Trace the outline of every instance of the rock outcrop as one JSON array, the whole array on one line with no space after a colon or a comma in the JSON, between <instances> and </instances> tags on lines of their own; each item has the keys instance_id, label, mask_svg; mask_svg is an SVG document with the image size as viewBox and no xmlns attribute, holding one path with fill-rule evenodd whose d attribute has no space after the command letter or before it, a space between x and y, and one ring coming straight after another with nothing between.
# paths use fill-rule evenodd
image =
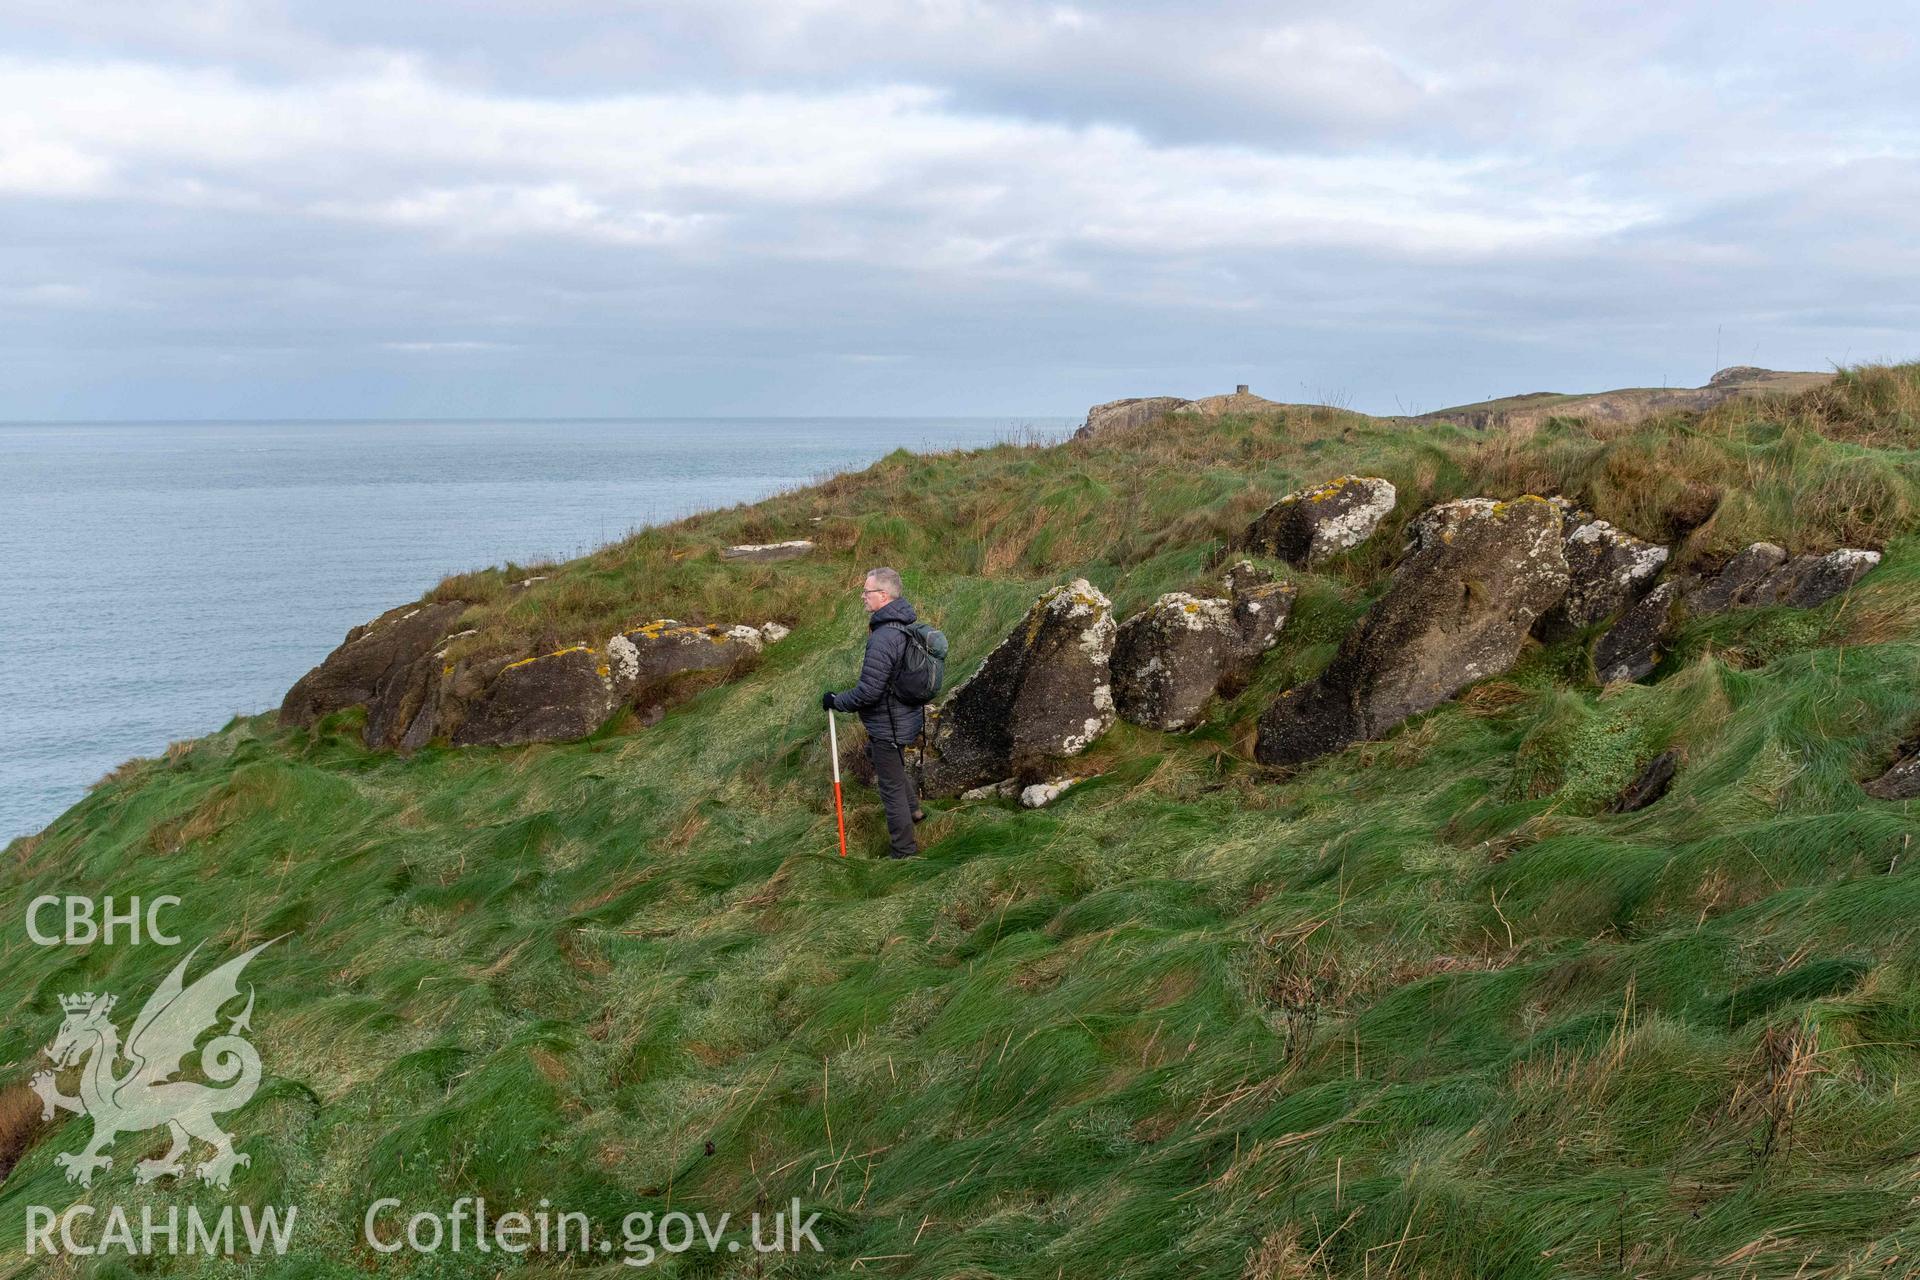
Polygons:
<instances>
[{"instance_id":1,"label":"rock outcrop","mask_svg":"<svg viewBox=\"0 0 1920 1280\"><path fill-rule=\"evenodd\" d=\"M1255 518L1235 543L1237 548L1280 559L1297 568L1311 568L1329 556L1357 545L1372 535L1380 523L1393 509L1397 497L1394 485L1382 478L1347 475L1285 495Z\"/></svg>"},{"instance_id":2,"label":"rock outcrop","mask_svg":"<svg viewBox=\"0 0 1920 1280\"><path fill-rule=\"evenodd\" d=\"M497 654L448 660L451 645L475 632L447 632L468 607L464 602L405 605L351 631L343 644L290 689L281 709L282 723L309 724L324 715L358 705L368 709L363 738L369 748L410 752L441 738L458 745L504 745L572 740L594 732L625 705L654 719L694 681L730 678L788 630L772 621L762 627L690 625L666 618L611 637L603 645L573 644L547 654L524 657Z\"/></svg>"},{"instance_id":3,"label":"rock outcrop","mask_svg":"<svg viewBox=\"0 0 1920 1280\"><path fill-rule=\"evenodd\" d=\"M1118 715L1129 722L1160 731L1175 732L1194 726L1240 647L1240 635L1229 600L1176 592L1163 595L1145 610L1127 620L1118 627L1111 660L1113 701Z\"/></svg>"},{"instance_id":4,"label":"rock outcrop","mask_svg":"<svg viewBox=\"0 0 1920 1280\"><path fill-rule=\"evenodd\" d=\"M1246 678L1259 657L1275 645L1291 611L1297 590L1292 584L1275 580L1274 575L1256 566L1250 561L1242 560L1230 567L1224 575L1236 640L1234 655L1223 674L1222 686Z\"/></svg>"},{"instance_id":5,"label":"rock outcrop","mask_svg":"<svg viewBox=\"0 0 1920 1280\"><path fill-rule=\"evenodd\" d=\"M1544 639L1565 636L1612 617L1628 607L1646 591L1670 556L1667 548L1644 541L1622 531L1605 520L1582 518L1585 513L1575 513L1564 536L1563 549L1568 563L1569 587L1561 602L1543 616L1537 629Z\"/></svg>"},{"instance_id":6,"label":"rock outcrop","mask_svg":"<svg viewBox=\"0 0 1920 1280\"><path fill-rule=\"evenodd\" d=\"M1669 580L1654 587L1625 613L1595 644L1593 660L1597 677L1602 684L1641 680L1652 672L1663 655L1663 647L1671 630L1680 593L1678 583Z\"/></svg>"},{"instance_id":7,"label":"rock outcrop","mask_svg":"<svg viewBox=\"0 0 1920 1280\"><path fill-rule=\"evenodd\" d=\"M619 706L612 664L629 656L623 651L631 646L610 644L607 653L586 645L576 645L551 653L510 663L500 670L451 736L455 745L514 745L571 740L587 736L602 726Z\"/></svg>"},{"instance_id":8,"label":"rock outcrop","mask_svg":"<svg viewBox=\"0 0 1920 1280\"><path fill-rule=\"evenodd\" d=\"M1595 644L1595 670L1602 683L1643 679L1658 664L1661 649L1682 617L1709 617L1735 608L1771 605L1811 609L1847 591L1882 559L1878 551L1844 548L1823 554L1790 557L1784 549L1772 543L1752 543L1733 556L1717 573L1705 576L1688 575L1660 584L1635 605Z\"/></svg>"},{"instance_id":9,"label":"rock outcrop","mask_svg":"<svg viewBox=\"0 0 1920 1280\"><path fill-rule=\"evenodd\" d=\"M1749 602L1762 592L1763 584L1788 561L1788 556L1784 549L1771 543L1754 543L1739 551L1715 574L1703 580L1693 580L1683 593L1689 613L1696 616L1709 616Z\"/></svg>"},{"instance_id":10,"label":"rock outcrop","mask_svg":"<svg viewBox=\"0 0 1920 1280\"><path fill-rule=\"evenodd\" d=\"M949 797L1009 777L1038 777L1048 762L1080 753L1112 725L1115 715L1109 668L1116 630L1109 599L1085 580L1078 579L1042 594L1021 622L937 708L930 708L920 767L923 794Z\"/></svg>"},{"instance_id":11,"label":"rock outcrop","mask_svg":"<svg viewBox=\"0 0 1920 1280\"><path fill-rule=\"evenodd\" d=\"M1185 592L1168 593L1118 627L1110 664L1114 702L1118 716L1141 726L1167 732L1183 731L1198 723L1207 702L1228 683L1243 680L1259 656L1273 646L1289 614L1296 589L1277 581L1248 561L1240 561L1225 574L1228 597L1197 597Z\"/></svg>"},{"instance_id":12,"label":"rock outcrop","mask_svg":"<svg viewBox=\"0 0 1920 1280\"><path fill-rule=\"evenodd\" d=\"M1710 585L1685 599L1689 614L1699 616L1719 612L1730 607L1774 605L1809 609L1843 593L1880 562L1881 554L1875 551L1845 548L1819 555L1805 555L1789 558L1778 547L1762 543L1745 548ZM1739 573L1729 590L1721 590L1722 585L1736 577L1736 565ZM1765 573L1754 571L1764 565Z\"/></svg>"},{"instance_id":13,"label":"rock outcrop","mask_svg":"<svg viewBox=\"0 0 1920 1280\"><path fill-rule=\"evenodd\" d=\"M659 700L679 677L695 673L733 673L763 652L764 647L787 634L787 629L775 622L756 628L743 624L729 626L685 624L673 619L660 619L623 633L617 638L631 647L631 655L609 648L615 659L615 678L623 696L640 705Z\"/></svg>"},{"instance_id":14,"label":"rock outcrop","mask_svg":"<svg viewBox=\"0 0 1920 1280\"><path fill-rule=\"evenodd\" d=\"M291 687L278 713L282 723L304 725L330 713L373 700L387 681L399 676L441 642L468 607L464 601L419 602L391 609L370 622L350 630L341 645Z\"/></svg>"},{"instance_id":15,"label":"rock outcrop","mask_svg":"<svg viewBox=\"0 0 1920 1280\"><path fill-rule=\"evenodd\" d=\"M448 648L456 641L477 633L469 629L445 637L432 649L383 684L369 704L362 737L367 747L409 753L429 743L440 730L448 708L464 705L461 695L476 692L508 659L498 658L482 663L447 664Z\"/></svg>"},{"instance_id":16,"label":"rock outcrop","mask_svg":"<svg viewBox=\"0 0 1920 1280\"><path fill-rule=\"evenodd\" d=\"M1084 423L1075 433L1074 438L1078 439L1141 425L1150 422L1190 403L1183 398L1160 396L1121 399L1096 405L1090 408Z\"/></svg>"},{"instance_id":17,"label":"rock outcrop","mask_svg":"<svg viewBox=\"0 0 1920 1280\"><path fill-rule=\"evenodd\" d=\"M1261 717L1255 755L1262 763L1284 765L1306 762L1357 741L1378 737L1408 717L1430 709L1466 685L1510 668L1537 619L1561 599L1569 585L1560 511L1544 499L1530 496L1504 503L1478 497L1437 506L1410 527L1411 546L1384 593L1344 641L1321 676L1280 696Z\"/></svg>"},{"instance_id":18,"label":"rock outcrop","mask_svg":"<svg viewBox=\"0 0 1920 1280\"><path fill-rule=\"evenodd\" d=\"M689 677L704 675L730 678L761 653L768 641L764 630L742 624L729 627L685 624L673 619L661 619L613 636L600 648L579 644L544 656L517 661L501 668L451 731L455 745L513 745L574 740L594 732L625 705L656 718Z\"/></svg>"},{"instance_id":19,"label":"rock outcrop","mask_svg":"<svg viewBox=\"0 0 1920 1280\"><path fill-rule=\"evenodd\" d=\"M1122 399L1092 406L1085 421L1073 437L1077 439L1142 425L1168 415L1213 418L1226 415L1269 412L1286 406L1250 393L1244 384L1233 393L1193 399L1164 396Z\"/></svg>"}]
</instances>

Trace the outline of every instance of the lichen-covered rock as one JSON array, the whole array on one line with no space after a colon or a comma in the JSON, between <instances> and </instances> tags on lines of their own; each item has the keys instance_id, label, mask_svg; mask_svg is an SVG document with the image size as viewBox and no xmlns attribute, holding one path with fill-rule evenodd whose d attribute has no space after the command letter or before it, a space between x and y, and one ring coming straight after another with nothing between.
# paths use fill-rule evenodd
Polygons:
<instances>
[{"instance_id":1,"label":"lichen-covered rock","mask_svg":"<svg viewBox=\"0 0 1920 1280\"><path fill-rule=\"evenodd\" d=\"M1843 548L1821 555L1804 555L1795 557L1772 573L1747 595L1743 603L1783 605L1798 608L1812 608L1846 591L1881 560L1881 553L1869 550Z\"/></svg>"},{"instance_id":2,"label":"lichen-covered rock","mask_svg":"<svg viewBox=\"0 0 1920 1280\"><path fill-rule=\"evenodd\" d=\"M1785 550L1771 543L1754 543L1733 556L1718 573L1704 577L1688 576L1661 583L1631 608L1597 643L1594 652L1595 671L1603 683L1644 679L1658 664L1663 646L1682 616L1706 618L1734 608L1771 605L1810 609L1846 591L1881 560L1880 552L1850 548L1789 558Z\"/></svg>"},{"instance_id":3,"label":"lichen-covered rock","mask_svg":"<svg viewBox=\"0 0 1920 1280\"><path fill-rule=\"evenodd\" d=\"M1182 591L1163 595L1148 608L1118 626L1111 659L1113 701L1119 716L1143 727L1172 732L1189 728L1199 720L1202 710L1238 653L1241 641L1230 601L1219 598L1198 598Z\"/></svg>"},{"instance_id":4,"label":"lichen-covered rock","mask_svg":"<svg viewBox=\"0 0 1920 1280\"><path fill-rule=\"evenodd\" d=\"M1294 584L1278 581L1273 573L1247 560L1241 560L1228 568L1222 578L1228 594L1236 638L1236 652L1222 681L1223 689L1249 676L1258 658L1274 646L1290 614L1297 592Z\"/></svg>"},{"instance_id":5,"label":"lichen-covered rock","mask_svg":"<svg viewBox=\"0 0 1920 1280\"><path fill-rule=\"evenodd\" d=\"M1601 519L1575 521L1565 536L1563 548L1569 566L1569 589L1560 603L1543 615L1538 630L1543 637L1551 638L1570 634L1619 613L1645 592L1668 559L1668 549L1639 539Z\"/></svg>"},{"instance_id":6,"label":"lichen-covered rock","mask_svg":"<svg viewBox=\"0 0 1920 1280\"><path fill-rule=\"evenodd\" d=\"M1263 763L1281 765L1305 762L1356 741L1378 737L1408 717L1431 708L1466 685L1510 668L1535 621L1564 595L1568 582L1560 513L1543 498L1530 496L1508 502L1472 498L1444 505L1418 522L1412 551L1397 568L1385 593L1347 637L1321 676L1280 696L1261 717L1255 755Z\"/></svg>"},{"instance_id":7,"label":"lichen-covered rock","mask_svg":"<svg viewBox=\"0 0 1920 1280\"><path fill-rule=\"evenodd\" d=\"M350 632L341 646L290 690L279 713L284 723L303 724L350 705L367 706L364 740L369 748L411 752L438 738L460 745L498 745L574 739L593 732L623 705L633 704L650 723L686 677L732 677L769 645L790 634L778 621L754 626L687 625L666 618L611 637L601 648L577 644L537 658L495 653L450 660L450 647L476 631L448 632L469 606L458 601L401 606Z\"/></svg>"},{"instance_id":8,"label":"lichen-covered rock","mask_svg":"<svg viewBox=\"0 0 1920 1280\"><path fill-rule=\"evenodd\" d=\"M1689 616L1710 616L1731 608L1772 605L1810 609L1846 591L1882 559L1879 551L1843 548L1820 555L1807 554L1790 558L1782 548L1770 543L1753 543L1734 556L1716 575L1699 581L1684 593Z\"/></svg>"},{"instance_id":9,"label":"lichen-covered rock","mask_svg":"<svg viewBox=\"0 0 1920 1280\"><path fill-rule=\"evenodd\" d=\"M452 738L456 745L514 745L572 740L587 736L601 727L621 704L607 653L583 644L508 664L501 669L468 712Z\"/></svg>"},{"instance_id":10,"label":"lichen-covered rock","mask_svg":"<svg viewBox=\"0 0 1920 1280\"><path fill-rule=\"evenodd\" d=\"M643 725L656 722L670 701L680 700L693 687L737 676L769 643L762 627L685 624L662 618L609 638L602 647L576 645L542 656L504 663L447 667L432 708L438 722L422 736L418 727L407 730L406 743L446 733L456 745L513 745L574 740L597 731L617 710L630 706L640 712Z\"/></svg>"},{"instance_id":11,"label":"lichen-covered rock","mask_svg":"<svg viewBox=\"0 0 1920 1280\"><path fill-rule=\"evenodd\" d=\"M1297 590L1291 583L1269 582L1232 593L1229 597L1236 644L1234 657L1225 674L1228 679L1241 679L1248 674L1259 657L1275 645L1292 608Z\"/></svg>"},{"instance_id":12,"label":"lichen-covered rock","mask_svg":"<svg viewBox=\"0 0 1920 1280\"><path fill-rule=\"evenodd\" d=\"M768 642L764 630L742 624L730 626L685 624L673 619L659 619L612 638L608 650L615 687L621 696L639 705L658 703L676 679L695 673L717 672L730 677L761 653Z\"/></svg>"},{"instance_id":13,"label":"lichen-covered rock","mask_svg":"<svg viewBox=\"0 0 1920 1280\"><path fill-rule=\"evenodd\" d=\"M1022 807L1028 809L1042 808L1058 799L1075 785L1091 779L1067 776L1031 784L1019 789L1019 801Z\"/></svg>"},{"instance_id":14,"label":"lichen-covered rock","mask_svg":"<svg viewBox=\"0 0 1920 1280\"><path fill-rule=\"evenodd\" d=\"M1114 700L1119 717L1144 727L1173 732L1192 728L1200 719L1206 702L1217 693L1237 691L1261 654L1274 646L1291 610L1296 588L1244 559L1231 566L1223 576L1228 597L1197 597L1185 592L1168 593L1118 627L1111 663Z\"/></svg>"},{"instance_id":15,"label":"lichen-covered rock","mask_svg":"<svg viewBox=\"0 0 1920 1280\"><path fill-rule=\"evenodd\" d=\"M1546 499L1561 513L1563 524L1563 534L1570 534L1577 528L1596 519L1593 513L1561 495L1551 495Z\"/></svg>"},{"instance_id":16,"label":"lichen-covered rock","mask_svg":"<svg viewBox=\"0 0 1920 1280\"><path fill-rule=\"evenodd\" d=\"M1403 554L1409 555L1449 545L1465 530L1483 522L1490 515L1509 507L1510 503L1490 498L1474 497L1435 505L1422 512L1409 523L1404 532ZM1529 495L1525 501L1543 503L1551 513L1556 533L1564 537L1565 512L1548 500Z\"/></svg>"},{"instance_id":17,"label":"lichen-covered rock","mask_svg":"<svg viewBox=\"0 0 1920 1280\"><path fill-rule=\"evenodd\" d=\"M1311 567L1327 557L1350 548L1369 538L1396 504L1396 488L1383 478L1347 475L1288 494L1268 508L1250 524L1236 544L1243 549L1281 559L1297 568Z\"/></svg>"},{"instance_id":18,"label":"lichen-covered rock","mask_svg":"<svg viewBox=\"0 0 1920 1280\"><path fill-rule=\"evenodd\" d=\"M439 645L468 606L461 601L411 603L388 611L370 622L351 629L342 644L290 688L278 713L282 723L304 725L332 712L373 701L390 679L404 679L417 661Z\"/></svg>"},{"instance_id":19,"label":"lichen-covered rock","mask_svg":"<svg viewBox=\"0 0 1920 1280\"><path fill-rule=\"evenodd\" d=\"M1016 629L937 707L929 710L921 768L921 790L926 795L949 796L1010 776L1036 776L1048 761L1080 753L1111 725L1115 716L1109 669L1116 629L1109 600L1084 579L1078 579L1042 594Z\"/></svg>"},{"instance_id":20,"label":"lichen-covered rock","mask_svg":"<svg viewBox=\"0 0 1920 1280\"><path fill-rule=\"evenodd\" d=\"M454 667L447 663L448 649L456 641L477 633L470 629L444 637L436 647L385 681L370 704L362 738L368 749L386 749L408 754L427 744L435 736L451 702Z\"/></svg>"},{"instance_id":21,"label":"lichen-covered rock","mask_svg":"<svg viewBox=\"0 0 1920 1280\"><path fill-rule=\"evenodd\" d=\"M1593 659L1597 676L1602 684L1641 680L1653 671L1663 655L1662 648L1672 627L1676 605L1680 597L1679 583L1669 581L1658 584L1630 608L1595 644Z\"/></svg>"},{"instance_id":22,"label":"lichen-covered rock","mask_svg":"<svg viewBox=\"0 0 1920 1280\"><path fill-rule=\"evenodd\" d=\"M1773 573L1785 565L1789 557L1784 549L1771 543L1754 543L1735 554L1717 574L1695 583L1684 593L1688 614L1695 616L1709 616L1750 602Z\"/></svg>"},{"instance_id":23,"label":"lichen-covered rock","mask_svg":"<svg viewBox=\"0 0 1920 1280\"><path fill-rule=\"evenodd\" d=\"M1037 809L1050 804L1078 783L1089 781L1091 777L1062 776L1048 780L1023 785L1019 779L1011 778L969 789L958 797L964 801L981 801L999 799L1017 799L1023 808Z\"/></svg>"},{"instance_id":24,"label":"lichen-covered rock","mask_svg":"<svg viewBox=\"0 0 1920 1280\"><path fill-rule=\"evenodd\" d=\"M1273 571L1255 564L1252 560L1241 559L1229 566L1222 575L1223 585L1230 596L1241 594L1263 585L1275 582L1277 576Z\"/></svg>"}]
</instances>

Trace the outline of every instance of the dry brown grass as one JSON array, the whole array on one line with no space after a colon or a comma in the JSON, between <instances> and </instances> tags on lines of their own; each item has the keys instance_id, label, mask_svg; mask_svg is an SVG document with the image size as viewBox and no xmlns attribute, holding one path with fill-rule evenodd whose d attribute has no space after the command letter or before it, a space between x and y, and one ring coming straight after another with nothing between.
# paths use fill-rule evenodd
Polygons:
<instances>
[{"instance_id":1,"label":"dry brown grass","mask_svg":"<svg viewBox=\"0 0 1920 1280\"><path fill-rule=\"evenodd\" d=\"M138 776L157 762L153 757L133 757L116 766L92 784L88 789L90 794L101 789Z\"/></svg>"},{"instance_id":2,"label":"dry brown grass","mask_svg":"<svg viewBox=\"0 0 1920 1280\"><path fill-rule=\"evenodd\" d=\"M1912 448L1920 444L1920 369L1913 365L1894 366L1877 364L1857 366L1841 371L1831 383L1795 396L1790 404L1791 411L1819 423L1822 435L1876 447Z\"/></svg>"},{"instance_id":3,"label":"dry brown grass","mask_svg":"<svg viewBox=\"0 0 1920 1280\"><path fill-rule=\"evenodd\" d=\"M10 841L6 847L7 852L19 867L23 869L31 867L34 861L34 856L45 842L45 831L34 834L18 837Z\"/></svg>"},{"instance_id":4,"label":"dry brown grass","mask_svg":"<svg viewBox=\"0 0 1920 1280\"><path fill-rule=\"evenodd\" d=\"M0 1181L4 1178L51 1125L41 1119L43 1105L39 1097L23 1082L15 1082L0 1090Z\"/></svg>"},{"instance_id":5,"label":"dry brown grass","mask_svg":"<svg viewBox=\"0 0 1920 1280\"><path fill-rule=\"evenodd\" d=\"M685 815L672 832L660 843L665 850L682 851L691 846L693 842L709 825L710 819L700 807L694 805Z\"/></svg>"},{"instance_id":6,"label":"dry brown grass","mask_svg":"<svg viewBox=\"0 0 1920 1280\"><path fill-rule=\"evenodd\" d=\"M1920 597L1908 591L1879 585L1870 577L1845 597L1835 613L1825 639L1827 643L1846 645L1871 645L1911 641L1920 634Z\"/></svg>"},{"instance_id":7,"label":"dry brown grass","mask_svg":"<svg viewBox=\"0 0 1920 1280\"><path fill-rule=\"evenodd\" d=\"M1303 1280L1313 1274L1313 1252L1306 1249L1301 1243L1299 1226L1290 1223L1279 1230L1268 1234L1249 1252L1241 1280Z\"/></svg>"},{"instance_id":8,"label":"dry brown grass","mask_svg":"<svg viewBox=\"0 0 1920 1280\"><path fill-rule=\"evenodd\" d=\"M1540 449L1527 438L1501 433L1461 448L1459 459L1469 478L1468 491L1498 497L1511 497L1529 493L1547 495L1566 492L1566 461Z\"/></svg>"},{"instance_id":9,"label":"dry brown grass","mask_svg":"<svg viewBox=\"0 0 1920 1280\"><path fill-rule=\"evenodd\" d=\"M1023 520L1017 519L1010 513L994 513L994 518L980 520L980 536L983 547L980 568L981 576L1000 577L1017 574L1033 541L1047 522L1045 512L1035 509L1028 512Z\"/></svg>"},{"instance_id":10,"label":"dry brown grass","mask_svg":"<svg viewBox=\"0 0 1920 1280\"><path fill-rule=\"evenodd\" d=\"M241 773L205 797L188 812L174 819L156 824L148 832L146 844L155 851L164 854L176 853L188 845L211 839L246 815L271 809L285 798L287 790L284 774L269 772Z\"/></svg>"},{"instance_id":11,"label":"dry brown grass","mask_svg":"<svg viewBox=\"0 0 1920 1280\"><path fill-rule=\"evenodd\" d=\"M1759 1121L1765 1125L1756 1156L1763 1161L1790 1143L1798 1104L1811 1081L1829 1070L1822 1062L1815 1036L1804 1026L1768 1027L1737 1081L1724 1112L1735 1122Z\"/></svg>"},{"instance_id":12,"label":"dry brown grass","mask_svg":"<svg viewBox=\"0 0 1920 1280\"><path fill-rule=\"evenodd\" d=\"M1508 681L1496 679L1473 686L1457 699L1458 705L1469 715L1478 718L1496 718L1533 701L1536 696L1535 692Z\"/></svg>"}]
</instances>

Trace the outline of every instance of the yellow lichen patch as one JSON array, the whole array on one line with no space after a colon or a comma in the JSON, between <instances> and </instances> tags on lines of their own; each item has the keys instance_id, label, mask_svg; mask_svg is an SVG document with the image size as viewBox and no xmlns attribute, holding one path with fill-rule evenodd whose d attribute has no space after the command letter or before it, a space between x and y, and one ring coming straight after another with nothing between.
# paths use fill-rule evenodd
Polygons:
<instances>
[{"instance_id":1,"label":"yellow lichen patch","mask_svg":"<svg viewBox=\"0 0 1920 1280\"><path fill-rule=\"evenodd\" d=\"M1538 495L1529 493L1512 500L1496 502L1491 509L1492 514L1499 517L1503 517L1510 512L1520 508L1520 504L1527 503L1539 503L1552 507L1547 499Z\"/></svg>"},{"instance_id":2,"label":"yellow lichen patch","mask_svg":"<svg viewBox=\"0 0 1920 1280\"><path fill-rule=\"evenodd\" d=\"M714 624L683 624L674 619L656 619L629 630L625 634L643 639L647 641L705 639L716 645L724 644L732 638L729 631Z\"/></svg>"},{"instance_id":3,"label":"yellow lichen patch","mask_svg":"<svg viewBox=\"0 0 1920 1280\"><path fill-rule=\"evenodd\" d=\"M1316 503L1328 501L1337 496L1346 487L1360 478L1352 475L1343 475L1306 491L1301 497Z\"/></svg>"},{"instance_id":4,"label":"yellow lichen patch","mask_svg":"<svg viewBox=\"0 0 1920 1280\"><path fill-rule=\"evenodd\" d=\"M536 662L558 657L570 653L577 652L596 653L595 648L582 644L576 644L545 654L520 660L509 664L501 669L502 673Z\"/></svg>"},{"instance_id":5,"label":"yellow lichen patch","mask_svg":"<svg viewBox=\"0 0 1920 1280\"><path fill-rule=\"evenodd\" d=\"M1025 620L1024 627L1025 642L1030 646L1034 641L1045 622L1050 606L1066 592L1067 588L1063 586L1056 586L1047 590L1030 610Z\"/></svg>"}]
</instances>

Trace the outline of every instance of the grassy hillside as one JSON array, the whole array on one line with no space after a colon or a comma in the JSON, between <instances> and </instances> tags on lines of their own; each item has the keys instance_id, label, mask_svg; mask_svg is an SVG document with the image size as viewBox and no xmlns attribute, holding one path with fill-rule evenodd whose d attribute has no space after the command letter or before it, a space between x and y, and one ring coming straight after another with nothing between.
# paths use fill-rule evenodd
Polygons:
<instances>
[{"instance_id":1,"label":"grassy hillside","mask_svg":"<svg viewBox=\"0 0 1920 1280\"><path fill-rule=\"evenodd\" d=\"M133 1182L132 1163L165 1147L159 1131L124 1139L90 1192L67 1185L53 1155L81 1145L86 1119L37 1135L19 1085L0 1098L0 1151L27 1148L0 1188L0 1270L35 1274L492 1275L502 1260L375 1254L359 1242L360 1214L376 1195L428 1209L483 1194L494 1214L548 1200L606 1226L635 1210L820 1209L825 1255L786 1260L694 1250L652 1268L676 1276L1177 1277L1907 1276L1920 1271L1920 816L1860 793L1920 717L1920 365L1852 370L1821 392L1593 433L1563 421L1519 439L1326 411L1155 427L1066 445L890 458L816 487L638 535L508 593L524 566L465 576L438 591L485 603L478 645L573 640L630 620L785 621L796 628L744 681L706 691L651 729L620 723L577 745L384 756L360 747L358 711L294 732L262 714L118 771L43 833L7 846L0 918L17 923L36 894L179 895L203 964L283 934L250 968L266 1083L230 1125L251 1159L230 1194ZM953 640L962 677L1047 584L1083 574L1130 613L1164 590L1207 584L1209 552L1282 491L1349 470L1388 476L1402 494L1388 528L1301 584L1293 618L1251 686L1183 737L1117 726L1088 757L1102 776L1039 813L1000 803L934 803L923 860L889 864L874 796L850 788L852 859L837 859L818 690L852 682L861 630L858 571L890 562ZM1814 611L1740 610L1691 626L1650 684L1599 693L1582 639L1529 650L1514 671L1374 742L1283 777L1249 763L1254 719L1278 691L1316 672L1390 570L1400 525L1431 500L1558 491L1700 563L1762 537L1795 551L1884 546L1887 558L1850 595ZM295 1248L277 1263L25 1259L26 1205L96 1204L297 1204ZM6 926L4 1079L25 1080L72 990L119 991L127 1014L181 956L167 947L40 948ZM1642 763L1670 746L1685 756L1671 794L1637 815L1604 811ZM799 536L822 543L821 558L765 566L718 562L715 546ZM524 1273L633 1274L612 1258L528 1258Z\"/></svg>"}]
</instances>

